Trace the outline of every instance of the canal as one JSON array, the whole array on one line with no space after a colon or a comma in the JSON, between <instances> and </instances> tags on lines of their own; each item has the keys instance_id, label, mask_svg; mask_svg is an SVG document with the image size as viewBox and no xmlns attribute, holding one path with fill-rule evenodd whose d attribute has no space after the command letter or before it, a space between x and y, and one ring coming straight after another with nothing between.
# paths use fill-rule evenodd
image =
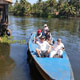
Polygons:
<instances>
[{"instance_id":1,"label":"canal","mask_svg":"<svg viewBox=\"0 0 80 80\"><path fill-rule=\"evenodd\" d=\"M53 37L56 39L59 38L61 38L63 43L64 43L66 52L69 57L71 65L72 65L72 67L74 74L75 80L80 80L80 18L64 19L60 19L54 18L50 19L44 18L39 18L23 17L17 17L10 15L9 18L9 28L11 29L13 38L15 40L26 40L26 43L27 43L30 36L32 32L34 32L39 28L41 28L42 29L44 24L47 23L49 27ZM20 43L8 44L7 43L1 44L0 42L0 80L34 80L36 79L32 77L30 72L30 68L27 61L27 44L19 44ZM37 77L37 74L36 75Z\"/></svg>"}]
</instances>

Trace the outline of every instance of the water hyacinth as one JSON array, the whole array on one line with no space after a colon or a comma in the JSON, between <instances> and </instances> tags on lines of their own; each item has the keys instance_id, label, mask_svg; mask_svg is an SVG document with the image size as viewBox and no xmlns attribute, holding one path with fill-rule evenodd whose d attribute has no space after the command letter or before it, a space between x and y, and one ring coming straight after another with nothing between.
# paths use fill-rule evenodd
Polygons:
<instances>
[{"instance_id":1,"label":"water hyacinth","mask_svg":"<svg viewBox=\"0 0 80 80\"><path fill-rule=\"evenodd\" d=\"M16 43L22 44L26 44L26 41L24 40L14 40L14 37L12 36L7 37L9 36L2 36L4 37L0 37L0 43L7 43L11 44Z\"/></svg>"}]
</instances>

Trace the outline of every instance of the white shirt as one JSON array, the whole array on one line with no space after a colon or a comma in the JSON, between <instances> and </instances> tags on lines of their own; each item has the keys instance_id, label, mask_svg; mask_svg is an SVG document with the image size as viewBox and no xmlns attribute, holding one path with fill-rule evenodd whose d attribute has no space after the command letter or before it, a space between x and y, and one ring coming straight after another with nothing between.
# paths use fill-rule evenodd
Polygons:
<instances>
[{"instance_id":1,"label":"white shirt","mask_svg":"<svg viewBox=\"0 0 80 80\"><path fill-rule=\"evenodd\" d=\"M35 42L39 45L39 49L42 51L46 51L49 47L50 46L48 42L46 41L45 40L42 44L40 41Z\"/></svg>"},{"instance_id":2,"label":"white shirt","mask_svg":"<svg viewBox=\"0 0 80 80\"><path fill-rule=\"evenodd\" d=\"M49 28L48 27L44 27L44 32L45 34L48 29L49 31Z\"/></svg>"},{"instance_id":3,"label":"white shirt","mask_svg":"<svg viewBox=\"0 0 80 80\"><path fill-rule=\"evenodd\" d=\"M49 30L49 28L48 27L44 27L44 30Z\"/></svg>"},{"instance_id":4,"label":"white shirt","mask_svg":"<svg viewBox=\"0 0 80 80\"><path fill-rule=\"evenodd\" d=\"M59 46L56 41L53 46L54 50L57 51L64 47L63 43L59 43L61 44Z\"/></svg>"}]
</instances>

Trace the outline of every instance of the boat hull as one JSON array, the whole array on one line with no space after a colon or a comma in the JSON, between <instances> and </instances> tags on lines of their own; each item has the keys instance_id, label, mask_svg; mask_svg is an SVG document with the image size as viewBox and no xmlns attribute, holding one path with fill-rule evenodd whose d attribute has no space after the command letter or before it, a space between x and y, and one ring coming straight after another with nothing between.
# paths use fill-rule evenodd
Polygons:
<instances>
[{"instance_id":1,"label":"boat hull","mask_svg":"<svg viewBox=\"0 0 80 80\"><path fill-rule=\"evenodd\" d=\"M45 80L74 80L74 78L71 66L67 55L65 52L64 50L64 53L63 58L51 58L45 57L47 58L41 58L37 57L36 51L34 50L38 47L37 46L33 41L34 34L33 34L30 39L29 42L29 51L30 59L36 67L42 76Z\"/></svg>"}]
</instances>

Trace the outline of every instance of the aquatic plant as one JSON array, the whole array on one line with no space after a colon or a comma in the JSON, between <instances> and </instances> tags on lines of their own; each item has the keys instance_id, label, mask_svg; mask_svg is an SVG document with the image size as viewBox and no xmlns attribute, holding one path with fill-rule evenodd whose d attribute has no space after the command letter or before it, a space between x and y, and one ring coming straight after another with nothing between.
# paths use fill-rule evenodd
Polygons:
<instances>
[{"instance_id":1,"label":"aquatic plant","mask_svg":"<svg viewBox=\"0 0 80 80\"><path fill-rule=\"evenodd\" d=\"M0 38L0 43L7 43L11 44L16 43L23 44L27 44L25 40L14 40L14 37L12 36L4 36Z\"/></svg>"}]
</instances>

